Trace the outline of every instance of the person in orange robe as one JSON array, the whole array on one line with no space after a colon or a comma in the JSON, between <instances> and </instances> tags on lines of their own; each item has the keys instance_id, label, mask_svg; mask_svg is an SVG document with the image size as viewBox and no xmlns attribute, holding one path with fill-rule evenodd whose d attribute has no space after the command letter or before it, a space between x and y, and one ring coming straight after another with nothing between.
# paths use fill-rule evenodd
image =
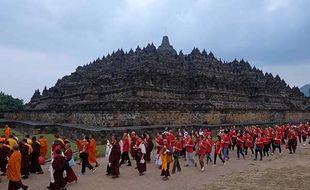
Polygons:
<instances>
[{"instance_id":1,"label":"person in orange robe","mask_svg":"<svg viewBox=\"0 0 310 190\"><path fill-rule=\"evenodd\" d=\"M83 147L85 143L85 139L82 140L76 139L76 143L75 141L78 151L81 152L83 149ZM80 161L76 164L80 165L81 164L81 160L78 160Z\"/></svg>"},{"instance_id":2,"label":"person in orange robe","mask_svg":"<svg viewBox=\"0 0 310 190\"><path fill-rule=\"evenodd\" d=\"M4 132L5 138L8 139L11 134L11 130L9 126L7 125L5 125Z\"/></svg>"},{"instance_id":3,"label":"person in orange robe","mask_svg":"<svg viewBox=\"0 0 310 190\"><path fill-rule=\"evenodd\" d=\"M7 176L9 180L8 190L17 190L21 188L24 190L28 190L28 186L24 185L21 180L21 153L20 153L18 145L17 144L13 146L13 152L11 156L9 157L7 169Z\"/></svg>"},{"instance_id":4,"label":"person in orange robe","mask_svg":"<svg viewBox=\"0 0 310 190\"><path fill-rule=\"evenodd\" d=\"M98 167L99 165L96 159L96 142L93 135L91 133L90 135L90 140L89 151L89 155L88 159L90 164L96 163L94 164L96 164L95 167Z\"/></svg>"},{"instance_id":5,"label":"person in orange robe","mask_svg":"<svg viewBox=\"0 0 310 190\"><path fill-rule=\"evenodd\" d=\"M40 136L39 140L40 146L41 144L40 151L40 156L42 156L45 160L46 156L48 149L48 142L46 138L43 137L45 136Z\"/></svg>"}]
</instances>

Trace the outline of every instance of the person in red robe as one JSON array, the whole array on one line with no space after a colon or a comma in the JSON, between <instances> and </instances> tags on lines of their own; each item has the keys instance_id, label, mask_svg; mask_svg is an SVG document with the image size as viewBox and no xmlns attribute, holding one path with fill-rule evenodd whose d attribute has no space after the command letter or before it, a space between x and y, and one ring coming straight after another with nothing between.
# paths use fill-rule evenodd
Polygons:
<instances>
[{"instance_id":1,"label":"person in red robe","mask_svg":"<svg viewBox=\"0 0 310 190\"><path fill-rule=\"evenodd\" d=\"M66 188L66 180L63 175L63 174L65 167L66 162L65 159L66 158L61 155L61 150L57 149L55 152L54 158L52 162L52 166L54 170L53 177L54 175L54 183L50 183L50 185L48 188L48 189L55 190L65 190Z\"/></svg>"},{"instance_id":2,"label":"person in red robe","mask_svg":"<svg viewBox=\"0 0 310 190\"><path fill-rule=\"evenodd\" d=\"M66 182L68 183L77 182L78 179L77 178L71 166L69 166L69 163L71 159L75 159L73 157L73 153L71 149L71 146L68 142L65 146L65 151L64 153L66 162L68 163L66 169L67 176L66 177Z\"/></svg>"},{"instance_id":3,"label":"person in red robe","mask_svg":"<svg viewBox=\"0 0 310 190\"><path fill-rule=\"evenodd\" d=\"M121 151L120 146L118 142L116 137L114 136L113 135L111 141L112 147L109 158L110 171L113 179L116 178L118 178L120 174L119 170L119 166L121 155Z\"/></svg>"},{"instance_id":4,"label":"person in red robe","mask_svg":"<svg viewBox=\"0 0 310 190\"><path fill-rule=\"evenodd\" d=\"M29 146L27 146L27 139L23 139L19 144L19 149L21 153L21 175L23 175L22 179L27 179L29 177L30 171L30 157Z\"/></svg>"},{"instance_id":5,"label":"person in red robe","mask_svg":"<svg viewBox=\"0 0 310 190\"><path fill-rule=\"evenodd\" d=\"M124 164L127 160L128 164L127 166L131 166L131 162L129 156L129 152L130 144L129 140L128 135L127 133L124 133L122 141L123 141L123 147L122 158L120 163L120 167L123 163Z\"/></svg>"}]
</instances>

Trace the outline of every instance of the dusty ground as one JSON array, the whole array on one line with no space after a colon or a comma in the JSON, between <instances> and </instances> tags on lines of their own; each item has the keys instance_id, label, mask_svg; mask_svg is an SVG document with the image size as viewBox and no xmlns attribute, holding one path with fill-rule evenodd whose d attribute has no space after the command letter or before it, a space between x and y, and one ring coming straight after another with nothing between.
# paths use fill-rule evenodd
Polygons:
<instances>
[{"instance_id":1,"label":"dusty ground","mask_svg":"<svg viewBox=\"0 0 310 190\"><path fill-rule=\"evenodd\" d=\"M132 167L123 166L120 170L121 174L119 179L112 179L105 175L106 164L102 158L98 161L102 164L93 175L88 170L85 175L79 178L78 184L69 184L68 190L98 190L132 189L139 190L163 190L167 189L190 190L197 189L201 190L208 189L214 190L219 189L249 189L253 190L264 189L310 189L309 183L310 171L310 147L307 145L306 149L299 146L296 155L289 155L287 150L283 150L282 156L277 153L273 156L263 158L263 161L253 161L253 156L249 155L245 160L236 160L235 152L231 153L231 160L223 167L220 163L215 167L207 166L205 172L200 172L198 168L186 168L182 167L182 172L172 175L168 181L162 181L160 175L160 171L155 167L153 163L147 165L148 169L147 173L143 176L139 176L137 171ZM24 181L24 183L30 186L30 190L45 190L49 179L47 169L44 165L45 175L32 175L30 179ZM7 180L3 176L0 185L0 189L3 190L7 189ZM74 166L78 174L81 166ZM181 166L185 164L183 160Z\"/></svg>"}]
</instances>

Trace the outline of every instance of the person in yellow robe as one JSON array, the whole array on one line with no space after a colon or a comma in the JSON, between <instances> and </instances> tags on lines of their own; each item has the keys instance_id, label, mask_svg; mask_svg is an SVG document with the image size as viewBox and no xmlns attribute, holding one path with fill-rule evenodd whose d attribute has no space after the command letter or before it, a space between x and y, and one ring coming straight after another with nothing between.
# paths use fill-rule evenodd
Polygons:
<instances>
[{"instance_id":1,"label":"person in yellow robe","mask_svg":"<svg viewBox=\"0 0 310 190\"><path fill-rule=\"evenodd\" d=\"M8 144L11 150L12 150L14 145L17 144L16 138L15 140L13 136L14 135L9 135L9 138L8 136L7 140L9 144Z\"/></svg>"},{"instance_id":2,"label":"person in yellow robe","mask_svg":"<svg viewBox=\"0 0 310 190\"><path fill-rule=\"evenodd\" d=\"M5 125L4 131L3 131L6 139L8 139L11 134L11 130L9 126L7 125Z\"/></svg>"},{"instance_id":3,"label":"person in yellow robe","mask_svg":"<svg viewBox=\"0 0 310 190\"><path fill-rule=\"evenodd\" d=\"M43 156L41 157L46 158L46 156L48 149L48 142L46 138L42 135L41 137L40 135L39 142L41 146L40 149L40 156Z\"/></svg>"},{"instance_id":4,"label":"person in yellow robe","mask_svg":"<svg viewBox=\"0 0 310 190\"><path fill-rule=\"evenodd\" d=\"M93 135L91 133L90 137L89 152L88 160L90 164L96 163L94 164L96 164L95 167L98 167L99 165L96 159L96 142Z\"/></svg>"},{"instance_id":5,"label":"person in yellow robe","mask_svg":"<svg viewBox=\"0 0 310 190\"><path fill-rule=\"evenodd\" d=\"M21 188L24 190L28 190L28 186L24 185L21 180L21 154L19 150L19 148L17 144L16 143L13 147L13 152L11 156L9 158L7 168L7 177L9 180L8 190L17 190Z\"/></svg>"}]
</instances>

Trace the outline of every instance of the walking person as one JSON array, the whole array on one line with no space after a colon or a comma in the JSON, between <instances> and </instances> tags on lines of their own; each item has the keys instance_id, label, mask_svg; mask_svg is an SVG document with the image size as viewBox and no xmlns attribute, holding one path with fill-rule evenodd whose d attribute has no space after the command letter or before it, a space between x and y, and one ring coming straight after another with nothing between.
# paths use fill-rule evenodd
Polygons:
<instances>
[{"instance_id":1,"label":"walking person","mask_svg":"<svg viewBox=\"0 0 310 190\"><path fill-rule=\"evenodd\" d=\"M188 164L185 165L185 167L192 166L196 166L196 164L194 158L194 148L195 144L194 141L190 135L188 134L187 136L187 140L185 145L186 149L186 159L188 163Z\"/></svg>"},{"instance_id":2,"label":"walking person","mask_svg":"<svg viewBox=\"0 0 310 190\"><path fill-rule=\"evenodd\" d=\"M37 140L36 137L33 137L32 140L32 145L31 143L32 148L33 152L32 150L31 157L30 172L32 173L43 174L43 171L39 162L40 150L41 145L40 144Z\"/></svg>"},{"instance_id":3,"label":"walking person","mask_svg":"<svg viewBox=\"0 0 310 190\"><path fill-rule=\"evenodd\" d=\"M111 174L113 179L116 178L118 178L120 174L119 170L119 166L121 154L121 151L119 143L116 136L112 136L111 142L112 146L111 151L109 157L109 162Z\"/></svg>"},{"instance_id":4,"label":"walking person","mask_svg":"<svg viewBox=\"0 0 310 190\"><path fill-rule=\"evenodd\" d=\"M204 162L207 149L207 144L204 136L202 134L200 137L200 141L197 143L199 143L198 148L199 161L201 169L201 172L205 171L204 170Z\"/></svg>"},{"instance_id":5,"label":"walking person","mask_svg":"<svg viewBox=\"0 0 310 190\"><path fill-rule=\"evenodd\" d=\"M8 190L17 190L21 188L24 190L28 190L28 186L24 185L21 180L21 154L19 150L19 148L17 144L16 144L11 148L13 148L13 152L9 158L7 166L7 173L6 173L9 180L8 186Z\"/></svg>"},{"instance_id":6,"label":"walking person","mask_svg":"<svg viewBox=\"0 0 310 190\"><path fill-rule=\"evenodd\" d=\"M161 174L161 176L163 176L162 180L166 181L170 175L169 168L170 164L172 160L172 150L170 145L167 140L168 139L164 139L163 142L163 147L160 153L162 161Z\"/></svg>"},{"instance_id":7,"label":"walking person","mask_svg":"<svg viewBox=\"0 0 310 190\"><path fill-rule=\"evenodd\" d=\"M255 150L255 159L253 160L257 160L257 155L259 152L260 156L260 160L262 160L263 152L262 153L264 146L264 138L262 138L261 133L258 133L258 135L255 142L256 147Z\"/></svg>"},{"instance_id":8,"label":"walking person","mask_svg":"<svg viewBox=\"0 0 310 190\"><path fill-rule=\"evenodd\" d=\"M229 159L229 147L230 141L229 137L228 132L229 131L225 130L224 133L221 138L222 138L221 142L222 144L222 149L223 155L225 160L228 161Z\"/></svg>"},{"instance_id":9,"label":"walking person","mask_svg":"<svg viewBox=\"0 0 310 190\"><path fill-rule=\"evenodd\" d=\"M219 137L218 135L217 140L214 145L215 146L214 155L214 165L212 166L216 166L217 155L221 160L224 165L225 163L225 161L222 157L222 142L221 142L222 140L220 136Z\"/></svg>"},{"instance_id":10,"label":"walking person","mask_svg":"<svg viewBox=\"0 0 310 190\"><path fill-rule=\"evenodd\" d=\"M135 158L138 172L139 171L140 176L144 175L144 172L146 172L146 159L145 161L146 150L145 141L143 141L141 137L138 137L136 141L136 145L134 147L136 150L136 156Z\"/></svg>"},{"instance_id":11,"label":"walking person","mask_svg":"<svg viewBox=\"0 0 310 190\"><path fill-rule=\"evenodd\" d=\"M129 140L128 135L129 134L125 133L124 132L122 140L123 142L122 147L123 145L122 149L123 148L122 156L121 156L122 158L120 164L120 166L126 162L128 162L128 165L126 166L131 166L131 162L129 156L130 141Z\"/></svg>"},{"instance_id":12,"label":"walking person","mask_svg":"<svg viewBox=\"0 0 310 190\"><path fill-rule=\"evenodd\" d=\"M66 174L67 172L66 181L68 183L77 182L77 180L78 180L76 175L75 174L74 170L71 168L73 167L75 163L74 161L73 152L72 152L70 143L67 143L65 146L65 150L64 154L66 162L67 162L66 167Z\"/></svg>"},{"instance_id":13,"label":"walking person","mask_svg":"<svg viewBox=\"0 0 310 190\"><path fill-rule=\"evenodd\" d=\"M210 163L209 162L209 160L212 165L212 162L211 156L212 148L213 144L212 137L211 135L208 135L208 138L206 140L206 149L207 147L206 152L206 164Z\"/></svg>"},{"instance_id":14,"label":"walking person","mask_svg":"<svg viewBox=\"0 0 310 190\"><path fill-rule=\"evenodd\" d=\"M240 153L243 157L244 160L245 156L243 152L245 140L243 136L242 132L241 132L237 134L237 140L236 138L237 144L237 159L240 159Z\"/></svg>"},{"instance_id":15,"label":"walking person","mask_svg":"<svg viewBox=\"0 0 310 190\"><path fill-rule=\"evenodd\" d=\"M90 141L89 137L85 137L86 142L85 143L81 152L80 153L80 157L82 161L82 165L81 172L80 176L84 175L86 168L86 167L90 169L93 173L95 172L95 168L90 164L88 160L89 152L89 147Z\"/></svg>"},{"instance_id":16,"label":"walking person","mask_svg":"<svg viewBox=\"0 0 310 190\"><path fill-rule=\"evenodd\" d=\"M65 158L62 154L61 150L59 149L57 149L53 154L52 166L53 170L53 177L54 181L50 183L49 187L47 187L48 189L53 190L66 190L66 180L64 177L64 173L66 162Z\"/></svg>"},{"instance_id":17,"label":"walking person","mask_svg":"<svg viewBox=\"0 0 310 190\"><path fill-rule=\"evenodd\" d=\"M275 133L275 136L273 140L273 149L272 154L274 154L275 150L275 149L279 149L279 153L281 154L281 136L277 130Z\"/></svg>"},{"instance_id":18,"label":"walking person","mask_svg":"<svg viewBox=\"0 0 310 190\"><path fill-rule=\"evenodd\" d=\"M174 174L177 168L178 173L179 172L181 172L181 166L180 168L179 158L182 151L182 143L180 139L179 138L178 136L177 139L177 140L173 148L173 155L174 161L173 163L172 174Z\"/></svg>"}]
</instances>

